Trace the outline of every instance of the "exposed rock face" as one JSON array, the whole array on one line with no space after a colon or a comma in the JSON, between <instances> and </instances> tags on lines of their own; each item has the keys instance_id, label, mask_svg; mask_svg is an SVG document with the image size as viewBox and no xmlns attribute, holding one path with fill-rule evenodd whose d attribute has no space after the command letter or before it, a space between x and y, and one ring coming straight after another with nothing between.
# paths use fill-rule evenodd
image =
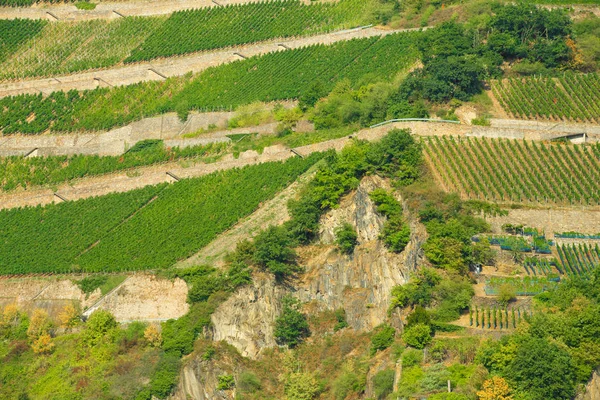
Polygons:
<instances>
[{"instance_id":1,"label":"exposed rock face","mask_svg":"<svg viewBox=\"0 0 600 400\"><path fill-rule=\"evenodd\" d=\"M217 341L224 340L238 349L243 356L256 358L262 350L276 345L273 334L275 320L281 311L281 300L287 291L285 287L276 284L272 277L261 275L255 275L252 285L241 288L226 301L212 314L211 319L213 325L212 332L213 340Z\"/></svg>"},{"instance_id":2,"label":"exposed rock face","mask_svg":"<svg viewBox=\"0 0 600 400\"><path fill-rule=\"evenodd\" d=\"M600 370L598 370L593 373L591 380L588 383L585 388L585 392L575 398L578 400L600 400Z\"/></svg>"},{"instance_id":3,"label":"exposed rock face","mask_svg":"<svg viewBox=\"0 0 600 400\"><path fill-rule=\"evenodd\" d=\"M255 277L253 284L238 291L222 304L212 316L213 330L213 340L224 340L235 347L245 356L256 358L262 349L276 345L273 335L273 324L280 312L280 299L290 291L303 302L316 302L318 310L345 308L348 324L356 330L369 331L386 320L391 291L394 286L406 283L410 274L418 265L422 243L425 239L424 228L415 222L411 223L412 237L405 251L399 254L390 253L378 239L379 233L386 219L378 214L375 206L368 196L369 192L379 187L388 187L385 181L375 175L364 178L357 190L344 198L338 208L322 216L320 236L323 244L300 250L305 272L291 288L277 285L270 276ZM335 239L335 230L342 222L348 222L357 228L359 244L351 256L343 255L331 244Z\"/></svg>"},{"instance_id":4,"label":"exposed rock face","mask_svg":"<svg viewBox=\"0 0 600 400\"><path fill-rule=\"evenodd\" d=\"M218 381L218 376L226 373L212 362L197 358L189 361L182 369L177 389L174 394L169 398L172 400L224 400L233 399L235 394L234 391L225 391L217 389Z\"/></svg>"}]
</instances>

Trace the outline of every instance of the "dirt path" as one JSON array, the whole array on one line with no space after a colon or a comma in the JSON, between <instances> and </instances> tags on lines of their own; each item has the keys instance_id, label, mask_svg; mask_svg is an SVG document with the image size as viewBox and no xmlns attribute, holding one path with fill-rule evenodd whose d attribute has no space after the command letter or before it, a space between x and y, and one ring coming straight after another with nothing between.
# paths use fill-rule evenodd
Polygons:
<instances>
[{"instance_id":1,"label":"dirt path","mask_svg":"<svg viewBox=\"0 0 600 400\"><path fill-rule=\"evenodd\" d=\"M331 44L339 41L385 35L398 32L403 32L411 30L386 30L375 27L359 28L318 35L307 37L264 42L209 52L200 53L179 57L161 59L101 70L85 72L48 78L23 80L16 82L7 82L0 84L0 98L8 96L26 93L33 94L39 93L48 94L54 91L83 90L93 89L99 86L122 86L147 81L163 80L167 77L180 76L190 72L196 73L210 67L232 62L241 59L238 53L246 57L298 48L318 44Z\"/></svg>"},{"instance_id":2,"label":"dirt path","mask_svg":"<svg viewBox=\"0 0 600 400\"><path fill-rule=\"evenodd\" d=\"M18 18L31 19L46 19L52 21L83 21L97 19L115 19L130 16L149 16L170 14L174 12L188 9L224 6L231 4L241 4L250 3L250 0L180 0L176 1L164 0L135 0L123 2L103 1L97 2L95 10L78 10L74 3L44 4L21 8L7 7L0 7L0 19L14 19Z\"/></svg>"}]
</instances>

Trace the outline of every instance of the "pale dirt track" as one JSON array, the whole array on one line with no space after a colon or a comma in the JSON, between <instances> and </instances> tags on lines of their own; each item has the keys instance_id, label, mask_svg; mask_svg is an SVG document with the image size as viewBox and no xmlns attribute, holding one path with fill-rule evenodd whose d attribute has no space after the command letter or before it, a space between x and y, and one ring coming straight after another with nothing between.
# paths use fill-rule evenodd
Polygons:
<instances>
[{"instance_id":1,"label":"pale dirt track","mask_svg":"<svg viewBox=\"0 0 600 400\"><path fill-rule=\"evenodd\" d=\"M359 28L306 37L265 42L236 47L210 52L197 53L185 56L155 60L107 69L79 73L48 78L22 80L15 82L5 82L0 85L0 98L20 94L35 94L39 93L48 94L54 91L87 90L99 87L107 87L129 85L145 81L158 81L163 80L167 77L181 76L189 72L196 73L212 67L241 60L240 54L247 57L319 44L331 44L336 42L358 38L364 38L414 30L387 30L375 27Z\"/></svg>"}]
</instances>

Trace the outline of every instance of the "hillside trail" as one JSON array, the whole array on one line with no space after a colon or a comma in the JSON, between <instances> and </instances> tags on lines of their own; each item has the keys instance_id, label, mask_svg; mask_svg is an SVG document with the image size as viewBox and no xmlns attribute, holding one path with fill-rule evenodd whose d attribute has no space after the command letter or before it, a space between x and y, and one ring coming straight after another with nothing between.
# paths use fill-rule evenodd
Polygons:
<instances>
[{"instance_id":1,"label":"hillside trail","mask_svg":"<svg viewBox=\"0 0 600 400\"><path fill-rule=\"evenodd\" d=\"M36 94L40 93L47 95L54 91L89 90L99 87L111 87L129 85L146 81L160 81L170 77L181 76L189 72L198 73L208 68L241 60L246 58L264 54L290 50L318 44L326 45L358 38L366 38L402 32L417 31L425 28L407 29L386 29L379 27L361 27L317 35L279 40L273 40L211 51L170 58L159 59L105 69L88 71L73 74L6 82L0 83L0 98L20 94Z\"/></svg>"},{"instance_id":2,"label":"hillside trail","mask_svg":"<svg viewBox=\"0 0 600 400\"><path fill-rule=\"evenodd\" d=\"M44 19L52 21L66 21L73 22L100 19L116 19L131 16L152 16L169 14L178 11L201 8L208 8L238 4L249 4L253 0L180 0L176 1L166 0L132 0L128 1L98 1L94 10L79 10L74 3L42 4L35 4L30 7L0 7L0 19Z\"/></svg>"}]
</instances>

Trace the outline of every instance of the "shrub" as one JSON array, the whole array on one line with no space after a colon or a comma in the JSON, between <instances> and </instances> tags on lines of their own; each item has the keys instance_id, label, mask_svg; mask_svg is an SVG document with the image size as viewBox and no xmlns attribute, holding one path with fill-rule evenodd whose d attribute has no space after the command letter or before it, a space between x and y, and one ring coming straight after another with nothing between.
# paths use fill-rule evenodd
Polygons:
<instances>
[{"instance_id":1,"label":"shrub","mask_svg":"<svg viewBox=\"0 0 600 400\"><path fill-rule=\"evenodd\" d=\"M337 322L335 326L334 327L334 332L336 332L341 329L345 328L349 326L346 320L346 313L344 309L340 308L335 311L335 315Z\"/></svg>"},{"instance_id":2,"label":"shrub","mask_svg":"<svg viewBox=\"0 0 600 400\"><path fill-rule=\"evenodd\" d=\"M261 384L260 380L256 376L256 375L250 372L242 372L239 377L237 385L238 389L242 392L249 393L254 393L261 389Z\"/></svg>"},{"instance_id":3,"label":"shrub","mask_svg":"<svg viewBox=\"0 0 600 400\"><path fill-rule=\"evenodd\" d=\"M509 302L515 300L516 296L516 291L514 287L510 284L506 283L501 285L500 285L498 289L498 301L501 305L506 306L507 306Z\"/></svg>"},{"instance_id":4,"label":"shrub","mask_svg":"<svg viewBox=\"0 0 600 400\"><path fill-rule=\"evenodd\" d=\"M93 346L106 335L114 331L117 327L117 323L114 317L110 312L102 310L98 310L93 312L87 321L86 325L86 329L84 333L84 339L88 345Z\"/></svg>"},{"instance_id":5,"label":"shrub","mask_svg":"<svg viewBox=\"0 0 600 400\"><path fill-rule=\"evenodd\" d=\"M409 348L404 351L402 355L402 359L403 367L412 367L420 364L423 360L423 352L415 349Z\"/></svg>"},{"instance_id":6,"label":"shrub","mask_svg":"<svg viewBox=\"0 0 600 400\"><path fill-rule=\"evenodd\" d=\"M341 252L345 254L353 254L354 249L358 242L357 240L358 236L355 229L352 225L348 223L344 223L335 230L336 242Z\"/></svg>"},{"instance_id":7,"label":"shrub","mask_svg":"<svg viewBox=\"0 0 600 400\"><path fill-rule=\"evenodd\" d=\"M393 386L395 374L394 370L389 369L378 372L373 378L373 389L377 399L385 399L393 390Z\"/></svg>"},{"instance_id":8,"label":"shrub","mask_svg":"<svg viewBox=\"0 0 600 400\"><path fill-rule=\"evenodd\" d=\"M430 326L419 323L406 328L402 336L403 340L410 346L419 349L423 349L426 345L430 343L432 339L431 334L431 330Z\"/></svg>"},{"instance_id":9,"label":"shrub","mask_svg":"<svg viewBox=\"0 0 600 400\"><path fill-rule=\"evenodd\" d=\"M299 311L300 301L290 296L285 296L282 301L283 307L281 315L276 319L274 335L278 343L287 345L292 348L298 345L302 340L310 335L309 326L305 315Z\"/></svg>"},{"instance_id":10,"label":"shrub","mask_svg":"<svg viewBox=\"0 0 600 400\"><path fill-rule=\"evenodd\" d=\"M371 354L375 354L377 351L384 350L390 346L393 343L396 332L394 328L389 325L386 324L378 326L371 338Z\"/></svg>"},{"instance_id":11,"label":"shrub","mask_svg":"<svg viewBox=\"0 0 600 400\"><path fill-rule=\"evenodd\" d=\"M287 400L311 400L316 398L321 391L321 387L315 376L309 373L292 373L287 376L285 384L285 392Z\"/></svg>"},{"instance_id":12,"label":"shrub","mask_svg":"<svg viewBox=\"0 0 600 400\"><path fill-rule=\"evenodd\" d=\"M170 395L176 383L179 372L180 361L179 356L166 354L161 357L158 363L156 370L150 382L150 389L151 395L161 398L165 398Z\"/></svg>"},{"instance_id":13,"label":"shrub","mask_svg":"<svg viewBox=\"0 0 600 400\"><path fill-rule=\"evenodd\" d=\"M85 294L89 294L106 283L108 278L104 275L93 275L88 277L87 277L75 282L79 287Z\"/></svg>"},{"instance_id":14,"label":"shrub","mask_svg":"<svg viewBox=\"0 0 600 400\"><path fill-rule=\"evenodd\" d=\"M254 241L254 250L253 261L260 267L269 271L275 275L276 279L282 280L300 270L296 262L296 253L292 247L293 241L285 228L272 226L257 235Z\"/></svg>"},{"instance_id":15,"label":"shrub","mask_svg":"<svg viewBox=\"0 0 600 400\"><path fill-rule=\"evenodd\" d=\"M233 376L225 374L226 375L222 375L218 376L218 382L217 389L220 390L228 390L232 389L235 385L235 380Z\"/></svg>"},{"instance_id":16,"label":"shrub","mask_svg":"<svg viewBox=\"0 0 600 400\"><path fill-rule=\"evenodd\" d=\"M402 252L410 240L410 228L405 222L402 215L402 207L392 194L382 189L377 189L370 193L370 197L377 206L377 211L388 218L381 233L381 238L389 249L394 252Z\"/></svg>"}]
</instances>

